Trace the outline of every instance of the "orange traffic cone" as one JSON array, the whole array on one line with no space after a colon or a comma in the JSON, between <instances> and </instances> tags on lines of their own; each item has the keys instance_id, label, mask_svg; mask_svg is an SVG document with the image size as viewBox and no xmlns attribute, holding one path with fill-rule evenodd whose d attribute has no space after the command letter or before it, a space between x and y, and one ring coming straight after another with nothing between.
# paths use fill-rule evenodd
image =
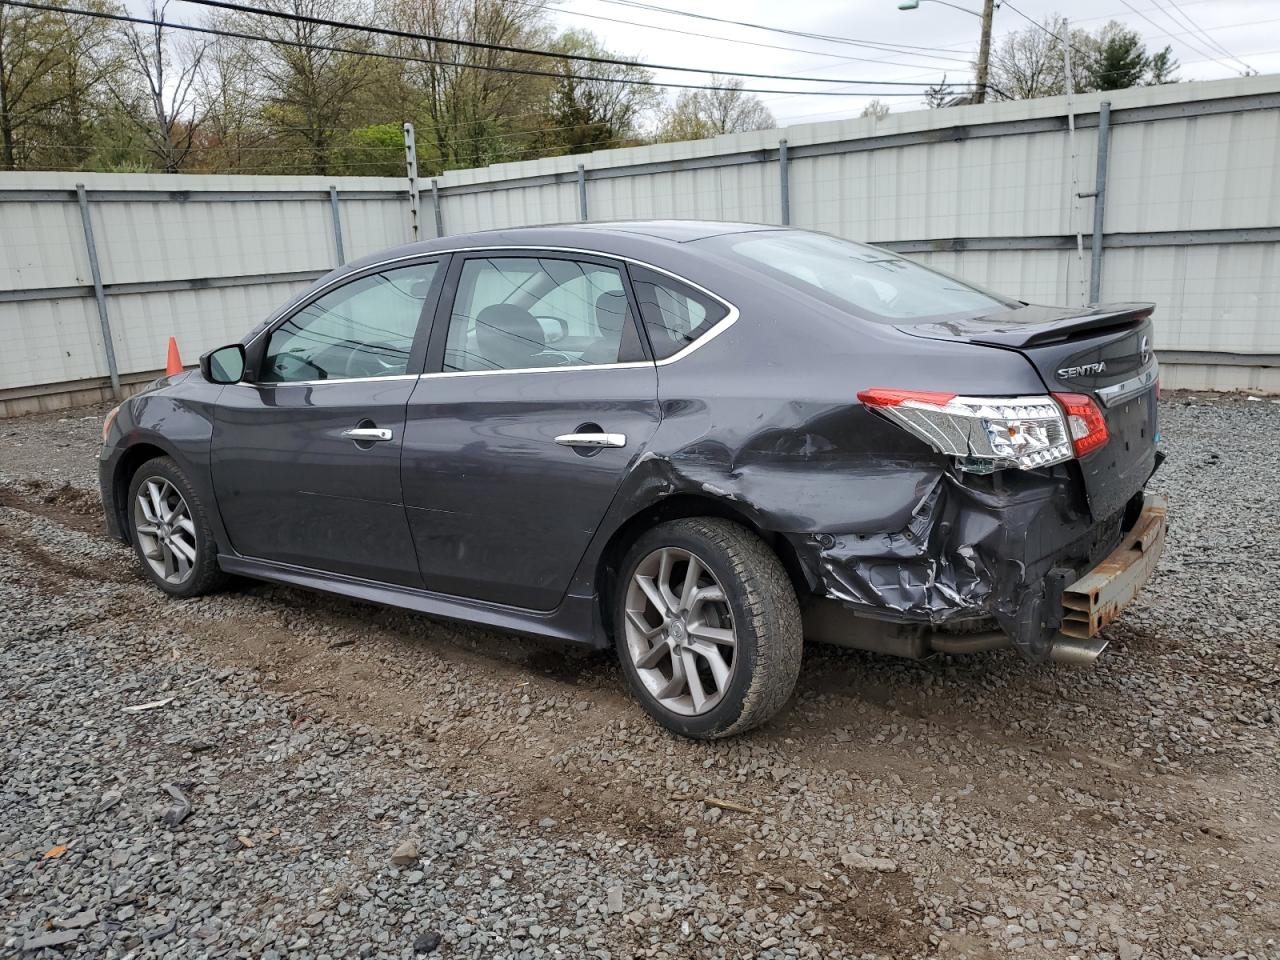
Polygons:
<instances>
[{"instance_id":1,"label":"orange traffic cone","mask_svg":"<svg viewBox=\"0 0 1280 960\"><path fill-rule=\"evenodd\" d=\"M183 372L184 368L180 356L175 337L170 336L168 344L168 348L166 370L166 376L172 376Z\"/></svg>"}]
</instances>

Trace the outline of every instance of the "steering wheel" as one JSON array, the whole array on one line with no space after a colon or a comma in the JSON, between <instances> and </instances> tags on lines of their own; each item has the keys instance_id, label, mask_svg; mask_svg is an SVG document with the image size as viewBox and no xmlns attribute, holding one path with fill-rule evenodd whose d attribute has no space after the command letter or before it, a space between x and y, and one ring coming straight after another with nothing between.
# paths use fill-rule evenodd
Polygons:
<instances>
[{"instance_id":1,"label":"steering wheel","mask_svg":"<svg viewBox=\"0 0 1280 960\"><path fill-rule=\"evenodd\" d=\"M289 352L282 352L270 357L270 370L277 375L277 382L292 382L302 380L322 380L328 378L328 373L325 369L297 354Z\"/></svg>"},{"instance_id":2,"label":"steering wheel","mask_svg":"<svg viewBox=\"0 0 1280 960\"><path fill-rule=\"evenodd\" d=\"M395 358L398 352L408 354L403 348L388 342L360 345L351 349L346 359L344 371L346 377L351 378L379 377L403 373L407 364L396 359L387 360L388 357Z\"/></svg>"}]
</instances>

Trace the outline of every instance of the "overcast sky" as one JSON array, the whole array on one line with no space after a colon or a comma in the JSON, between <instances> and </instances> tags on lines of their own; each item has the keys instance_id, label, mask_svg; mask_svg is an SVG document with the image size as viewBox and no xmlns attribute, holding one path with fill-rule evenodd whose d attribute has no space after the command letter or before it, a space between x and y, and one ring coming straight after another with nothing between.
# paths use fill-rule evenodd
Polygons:
<instances>
[{"instance_id":1,"label":"overcast sky","mask_svg":"<svg viewBox=\"0 0 1280 960\"><path fill-rule=\"evenodd\" d=\"M557 26L591 29L613 50L651 62L724 70L886 81L934 81L945 74L953 81L970 80L970 63L978 47L979 17L927 0L916 11L898 11L898 0L637 0L644 8L626 0L553 0ZM1266 0L1015 0L1016 11L1007 3L996 9L994 37L1030 26L1017 10L1039 21L1055 13L1068 13L1074 26L1093 31L1113 18L1139 32L1151 52L1170 45L1181 64L1179 79L1216 79L1238 76L1245 68L1191 27L1202 28L1214 42L1261 74L1280 72L1280 1ZM870 98L865 96L831 97L761 94L780 125L856 116ZM659 12L648 5L804 32L928 50L896 53ZM924 102L914 93L910 96L882 98L894 111L920 109ZM822 88L821 84L795 84L779 81L745 81L748 86ZM664 74L658 79L699 81L695 75ZM958 6L979 9L982 0L954 0Z\"/></svg>"}]
</instances>

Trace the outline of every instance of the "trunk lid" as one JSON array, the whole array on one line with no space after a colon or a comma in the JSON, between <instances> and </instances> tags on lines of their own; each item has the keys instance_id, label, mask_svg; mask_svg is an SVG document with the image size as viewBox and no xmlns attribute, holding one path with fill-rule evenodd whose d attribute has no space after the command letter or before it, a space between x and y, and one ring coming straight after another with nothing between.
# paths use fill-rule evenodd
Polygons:
<instances>
[{"instance_id":1,"label":"trunk lid","mask_svg":"<svg viewBox=\"0 0 1280 960\"><path fill-rule=\"evenodd\" d=\"M974 318L898 325L905 333L926 338L959 341L1017 351L1035 367L1050 392L1087 394L1096 401L1107 423L1109 441L1079 462L1091 511L1099 521L1115 514L1141 489L1155 467L1157 432L1156 391L1159 367L1152 346L1152 304L1128 303L1081 308L1067 308L1032 305Z\"/></svg>"}]
</instances>

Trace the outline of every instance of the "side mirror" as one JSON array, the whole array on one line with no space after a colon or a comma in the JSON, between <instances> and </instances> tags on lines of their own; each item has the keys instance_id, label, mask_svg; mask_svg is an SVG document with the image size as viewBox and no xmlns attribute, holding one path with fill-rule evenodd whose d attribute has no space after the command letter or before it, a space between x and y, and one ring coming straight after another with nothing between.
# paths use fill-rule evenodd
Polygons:
<instances>
[{"instance_id":1,"label":"side mirror","mask_svg":"<svg viewBox=\"0 0 1280 960\"><path fill-rule=\"evenodd\" d=\"M209 383L228 385L240 382L244 375L246 362L245 347L240 344L233 344L210 351L200 357L200 368L202 375Z\"/></svg>"}]
</instances>

